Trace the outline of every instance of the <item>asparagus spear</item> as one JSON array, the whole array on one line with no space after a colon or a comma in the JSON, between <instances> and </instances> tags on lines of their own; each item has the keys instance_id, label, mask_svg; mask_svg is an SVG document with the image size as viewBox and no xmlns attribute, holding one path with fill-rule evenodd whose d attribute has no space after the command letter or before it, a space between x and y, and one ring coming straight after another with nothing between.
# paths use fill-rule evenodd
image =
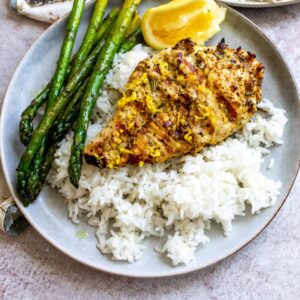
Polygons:
<instances>
[{"instance_id":1,"label":"asparagus spear","mask_svg":"<svg viewBox=\"0 0 300 300\"><path fill-rule=\"evenodd\" d=\"M116 19L119 13L119 8L112 8L112 9L109 14L103 22L100 27L97 33L95 40L95 44L97 44L102 38L107 31L107 30Z\"/></svg>"},{"instance_id":2,"label":"asparagus spear","mask_svg":"<svg viewBox=\"0 0 300 300\"><path fill-rule=\"evenodd\" d=\"M50 168L52 155L48 153L54 151L53 148L56 149L54 144L48 151L45 155L46 157L45 161L48 162L48 171L42 173L46 175L39 178L30 174L33 172L32 169L26 172L20 171L22 164L20 163L18 170L18 190L21 195L22 191L26 185L28 185L30 188L29 196L24 201L27 205L35 199L39 192ZM60 135L56 137L57 139L56 141L61 139L64 135L70 128L77 114L80 101L71 101L68 106L66 110L61 116L66 120L66 124L64 128L61 128ZM88 58L83 65L83 69L80 74L77 74L72 81L74 87L76 82L84 77L88 69L93 65L94 61L101 49L105 41L102 41L91 54ZM112 16L111 23L118 12L117 10L113 10L111 18ZM76 94L74 98L80 99L79 92L80 88ZM30 180L30 184L26 183L26 178L28 175L31 179ZM36 168L34 173L39 172L37 168L38 164L36 164ZM64 90L70 90L70 86ZM32 151L29 151L30 155L32 155ZM74 107L72 107L72 102L74 103ZM30 167L30 162L29 164L27 167ZM43 168L45 171L46 169L44 166Z\"/></svg>"},{"instance_id":3,"label":"asparagus spear","mask_svg":"<svg viewBox=\"0 0 300 300\"><path fill-rule=\"evenodd\" d=\"M118 52L123 53L130 51L134 46L144 41L144 38L142 32L141 27L138 27L128 38L128 39L123 42L120 47L118 51Z\"/></svg>"},{"instance_id":4,"label":"asparagus spear","mask_svg":"<svg viewBox=\"0 0 300 300\"><path fill-rule=\"evenodd\" d=\"M22 114L19 126L19 134L21 142L26 146L28 145L30 139L32 134L33 128L32 122L36 115L39 109L47 100L50 84L52 83L48 83L47 85L31 103L25 110ZM119 8L113 8L107 17L100 26L95 39L94 46L98 44L104 35L115 20L119 12ZM69 67L68 74L70 73L70 65ZM73 63L73 59L71 63Z\"/></svg>"},{"instance_id":5,"label":"asparagus spear","mask_svg":"<svg viewBox=\"0 0 300 300\"><path fill-rule=\"evenodd\" d=\"M73 123L78 115L80 107L81 99L87 86L88 81L88 77L78 90L75 95L69 103L67 107L57 122L52 132L51 139L54 141L60 141L69 130L73 124ZM138 27L127 40L122 43L120 48L119 48L118 52L124 53L130 51L133 47L139 43L143 42L143 37L142 32L140 27Z\"/></svg>"},{"instance_id":6,"label":"asparagus spear","mask_svg":"<svg viewBox=\"0 0 300 300\"><path fill-rule=\"evenodd\" d=\"M69 130L73 124L73 123L78 115L79 110L81 101L88 83L89 78L87 78L77 91L72 100L68 103L67 107L61 115L59 119L56 123L52 131L51 137L51 140L56 142L60 141Z\"/></svg>"},{"instance_id":7,"label":"asparagus spear","mask_svg":"<svg viewBox=\"0 0 300 300\"><path fill-rule=\"evenodd\" d=\"M51 84L47 106L47 111L51 107L54 101L61 91L61 89L66 78L69 64L73 48L75 39L80 22L84 8L85 0L74 0L71 14L67 25L67 29L65 35L59 58L57 65L56 71L52 80L51 79Z\"/></svg>"},{"instance_id":8,"label":"asparagus spear","mask_svg":"<svg viewBox=\"0 0 300 300\"><path fill-rule=\"evenodd\" d=\"M41 121L37 127L33 132L32 136L26 149L21 158L19 165L17 169L17 189L20 194L26 185L26 179L30 169L30 166L35 155L36 154L43 139L48 133L48 132L59 115L77 90L81 82L89 75L93 68L99 54L105 43L105 39L102 39L86 59L81 68L73 77L69 79L62 93L58 96L56 100L52 105L45 113Z\"/></svg>"},{"instance_id":9,"label":"asparagus spear","mask_svg":"<svg viewBox=\"0 0 300 300\"><path fill-rule=\"evenodd\" d=\"M21 198L24 205L27 206L32 202L31 200L34 196L32 190L32 189L36 189L36 183L39 181L41 165L43 164L44 157L47 147L46 141L46 137L45 137L42 142L40 146L39 150L36 155L35 158L32 168L32 169L27 179L28 180L26 185L23 190L19 192Z\"/></svg>"},{"instance_id":10,"label":"asparagus spear","mask_svg":"<svg viewBox=\"0 0 300 300\"><path fill-rule=\"evenodd\" d=\"M32 121L36 115L39 109L46 101L48 96L49 90L49 83L32 101L30 105L23 111L19 125L19 134L21 142L25 145L28 145L33 129L33 126Z\"/></svg>"},{"instance_id":11,"label":"asparagus spear","mask_svg":"<svg viewBox=\"0 0 300 300\"><path fill-rule=\"evenodd\" d=\"M83 150L86 138L87 130L96 101L99 94L99 91L102 86L107 73L108 72L114 57L124 38L127 30L131 23L133 15L141 0L125 0L123 7L116 21L98 58L90 79L82 102L78 119L76 124L73 143L71 153L69 164L69 174L70 180L75 187L78 187L78 183L80 178L81 169L83 157Z\"/></svg>"},{"instance_id":12,"label":"asparagus spear","mask_svg":"<svg viewBox=\"0 0 300 300\"><path fill-rule=\"evenodd\" d=\"M29 180L27 184L27 194L25 195L25 199L26 205L33 202L38 195L42 187L47 175L50 170L50 166L53 159L53 153L55 150L55 143L59 142L71 128L78 114L80 108L81 100L88 82L88 77L77 91L74 97L69 103L67 107L61 115L58 121L51 132L50 139L53 144L51 146L45 153L45 162L39 166L35 164L36 160L36 156L34 162L35 168L31 169L31 172L29 176ZM139 26L128 39L129 40L124 41L118 51L118 52L122 51L124 52L129 51L137 44L141 42L143 38L140 27ZM32 175L32 171L33 172L40 175L36 176Z\"/></svg>"},{"instance_id":13,"label":"asparagus spear","mask_svg":"<svg viewBox=\"0 0 300 300\"><path fill-rule=\"evenodd\" d=\"M125 39L126 39L131 35L133 34L138 27L140 27L141 23L141 19L138 14L139 13L135 12L131 23L127 30L125 35Z\"/></svg>"},{"instance_id":14,"label":"asparagus spear","mask_svg":"<svg viewBox=\"0 0 300 300\"><path fill-rule=\"evenodd\" d=\"M102 21L103 16L107 5L108 0L97 0L95 4L95 5L91 19L83 41L79 50L75 56L71 63L71 72L69 76L71 77L76 73L87 56L90 52L94 44L97 34L97 32Z\"/></svg>"},{"instance_id":15,"label":"asparagus spear","mask_svg":"<svg viewBox=\"0 0 300 300\"><path fill-rule=\"evenodd\" d=\"M59 119L56 123L52 132L52 139L56 141L63 137L66 133L71 127L76 117L79 110L80 102L84 92L85 88L87 87L88 79L86 79L82 86L78 90L73 98L68 104L67 108L64 111ZM107 35L110 28L112 24L115 20L119 12L119 8L113 8L108 16L104 21L100 27L97 34L96 41L101 42L101 48L104 44L104 41L101 41L105 34Z\"/></svg>"},{"instance_id":16,"label":"asparagus spear","mask_svg":"<svg viewBox=\"0 0 300 300\"><path fill-rule=\"evenodd\" d=\"M48 140L52 143L50 147L47 148L46 138L44 138L36 155L33 161L32 165L33 165L28 176L27 183L25 187L26 188L19 192L20 196L24 205L27 206L34 201L40 192L48 174L50 170L54 155L56 147L56 143L60 141L68 131L71 127L76 117L76 114L79 110L80 99L83 94L88 81L87 82L87 78L76 93L73 99L72 99L64 112L61 117L66 123L60 123L59 122L60 126L55 126L55 130L53 132L56 136L49 135ZM70 105L73 103L74 105Z\"/></svg>"},{"instance_id":17,"label":"asparagus spear","mask_svg":"<svg viewBox=\"0 0 300 300\"><path fill-rule=\"evenodd\" d=\"M46 141L40 148L35 161L34 160L34 165L30 173L25 191L26 194L22 198L23 206L27 206L35 200L40 192L42 188L48 174L51 168L52 163L54 155L56 148L55 144L50 145L47 149L48 144L47 146Z\"/></svg>"}]
</instances>

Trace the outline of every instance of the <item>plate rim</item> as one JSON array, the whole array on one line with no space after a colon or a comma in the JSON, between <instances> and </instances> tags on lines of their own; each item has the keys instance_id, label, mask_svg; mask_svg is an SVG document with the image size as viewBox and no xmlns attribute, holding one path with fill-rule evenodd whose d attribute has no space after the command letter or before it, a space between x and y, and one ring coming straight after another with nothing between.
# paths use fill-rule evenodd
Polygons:
<instances>
[{"instance_id":1,"label":"plate rim","mask_svg":"<svg viewBox=\"0 0 300 300\"><path fill-rule=\"evenodd\" d=\"M218 257L212 262L202 266L194 267L184 270L174 268L156 275L151 274L147 275L128 274L127 272L110 270L109 268L96 266L81 259L62 247L46 235L33 220L19 199L12 184L9 179L8 171L3 160L4 147L2 142L3 136L2 130L3 128L3 119L1 116L4 114L5 108L8 104L8 97L14 81L19 72L25 59L30 56L37 43L55 26L64 21L69 16L67 15L62 18L50 26L36 39L23 56L19 62L11 78L6 90L0 113L0 156L4 177L10 192L18 207L33 228L48 242L57 249L69 257L80 263L93 269L114 275L136 278L159 278L183 275L201 270L213 265L234 254L245 247L264 231L267 226L272 222L285 203L295 185L296 180L299 174L300 166L300 151L298 151L298 164L295 175L289 188L279 207L273 214L271 218L267 220L263 226L259 227L255 235L249 238L247 241L231 250L229 254L222 255ZM241 18L268 42L269 46L273 48L278 57L281 59L289 74L293 85L296 91L298 98L298 107L300 104L300 92L296 81L294 75L284 57L275 44L255 23L239 12L234 9L229 7L223 2L220 4L225 7L234 14ZM86 9L94 3L90 3L84 8Z\"/></svg>"},{"instance_id":2,"label":"plate rim","mask_svg":"<svg viewBox=\"0 0 300 300\"><path fill-rule=\"evenodd\" d=\"M231 0L219 0L219 2L223 3L230 6L242 8L271 8L283 6L291 5L295 4L300 3L300 0L286 0L278 2L272 2L260 1L262 2L256 1L248 1L242 2Z\"/></svg>"}]
</instances>

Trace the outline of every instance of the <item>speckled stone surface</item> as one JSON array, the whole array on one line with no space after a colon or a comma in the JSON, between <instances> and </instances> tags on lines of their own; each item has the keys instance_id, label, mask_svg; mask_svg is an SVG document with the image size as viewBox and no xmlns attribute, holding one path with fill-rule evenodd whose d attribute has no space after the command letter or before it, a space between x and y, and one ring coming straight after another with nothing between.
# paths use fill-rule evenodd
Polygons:
<instances>
[{"instance_id":1,"label":"speckled stone surface","mask_svg":"<svg viewBox=\"0 0 300 300\"><path fill-rule=\"evenodd\" d=\"M8 236L0 231L0 299L136 299L274 299L295 300L300 298L300 179L298 179L291 194L283 208L268 228L246 247L234 255L211 267L204 270L174 278L142 280L138 279L123 278L102 273L79 264L58 251L42 238L31 228L17 238ZM0 8L0 101L2 101L7 86L16 66L23 55L33 42L46 27L36 22L17 16L7 8L6 0L1 0ZM291 67L299 86L300 77L300 4L294 6L259 10L244 9L240 11L256 23L277 45Z\"/></svg>"}]
</instances>

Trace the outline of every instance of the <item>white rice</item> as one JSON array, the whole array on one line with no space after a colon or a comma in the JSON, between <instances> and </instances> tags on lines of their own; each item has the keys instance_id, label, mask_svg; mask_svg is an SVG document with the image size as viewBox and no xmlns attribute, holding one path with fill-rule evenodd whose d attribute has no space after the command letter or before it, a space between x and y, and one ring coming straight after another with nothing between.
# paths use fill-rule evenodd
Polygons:
<instances>
[{"instance_id":1,"label":"white rice","mask_svg":"<svg viewBox=\"0 0 300 300\"><path fill-rule=\"evenodd\" d=\"M264 100L260 106L266 112L262 115L258 114L245 127L242 132L218 145L207 149L202 153L195 156L188 156L161 164L122 168L113 170L100 170L84 163L78 190L73 187L68 178L68 163L72 141L72 134L68 135L60 144L55 156L55 160L49 181L66 199L70 218L77 224L83 216L88 217L88 223L97 228L98 247L102 253L109 254L112 259L133 262L141 257L144 249L143 240L150 236L163 237L164 245L156 250L166 254L174 265L191 262L198 246L209 241L208 233L211 220L223 225L225 235L230 234L234 216L244 216L246 204L251 205L252 214L258 213L261 209L272 206L280 193L281 183L267 178L260 172L263 156L274 143L280 144L286 120L283 110L275 108L270 101ZM104 127L114 112L115 104L131 73L139 61L147 57L152 52L149 48L138 45L129 53L119 55L115 60L112 69L107 77L103 91L97 103L93 118L93 122L88 131L88 142Z\"/></svg>"}]
</instances>

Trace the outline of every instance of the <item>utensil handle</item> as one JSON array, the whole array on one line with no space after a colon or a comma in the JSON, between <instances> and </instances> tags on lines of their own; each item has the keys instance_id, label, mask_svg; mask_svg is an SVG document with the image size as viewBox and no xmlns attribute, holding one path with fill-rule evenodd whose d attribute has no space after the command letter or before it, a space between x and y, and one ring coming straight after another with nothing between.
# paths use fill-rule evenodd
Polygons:
<instances>
[{"instance_id":1,"label":"utensil handle","mask_svg":"<svg viewBox=\"0 0 300 300\"><path fill-rule=\"evenodd\" d=\"M11 195L7 186L3 172L0 165L0 230L1 230L8 234L15 235L21 232L26 228L28 224L26 220L17 206Z\"/></svg>"}]
</instances>

